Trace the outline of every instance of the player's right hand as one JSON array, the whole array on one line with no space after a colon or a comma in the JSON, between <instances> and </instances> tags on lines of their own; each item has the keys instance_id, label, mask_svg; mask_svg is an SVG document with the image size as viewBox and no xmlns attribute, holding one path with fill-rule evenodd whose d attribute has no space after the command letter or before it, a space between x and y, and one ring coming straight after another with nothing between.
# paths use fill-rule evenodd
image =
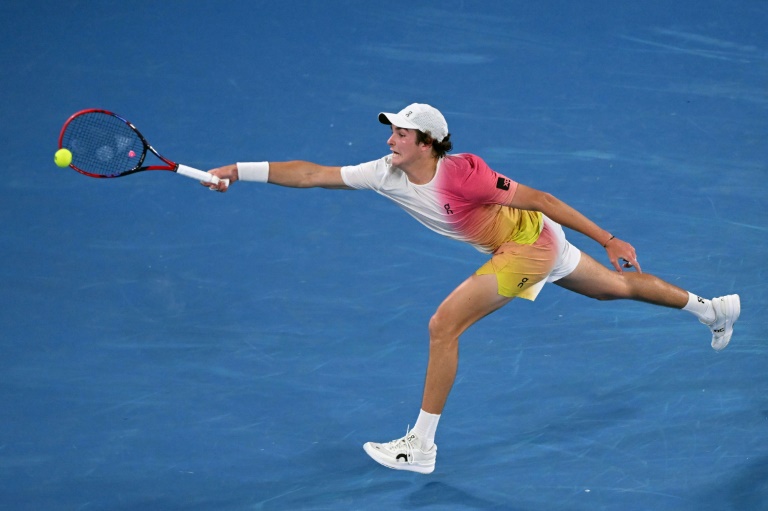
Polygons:
<instances>
[{"instance_id":1,"label":"player's right hand","mask_svg":"<svg viewBox=\"0 0 768 511\"><path fill-rule=\"evenodd\" d=\"M217 176L220 180L218 184L208 183L200 183L213 191L226 192L231 184L238 180L237 164L230 164L207 171L211 174Z\"/></svg>"}]
</instances>

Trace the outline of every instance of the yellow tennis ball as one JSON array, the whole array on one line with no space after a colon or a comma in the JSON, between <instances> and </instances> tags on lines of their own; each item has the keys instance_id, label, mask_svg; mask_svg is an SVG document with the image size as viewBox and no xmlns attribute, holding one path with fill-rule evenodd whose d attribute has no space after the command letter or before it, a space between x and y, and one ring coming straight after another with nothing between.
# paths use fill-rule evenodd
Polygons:
<instances>
[{"instance_id":1,"label":"yellow tennis ball","mask_svg":"<svg viewBox=\"0 0 768 511\"><path fill-rule=\"evenodd\" d=\"M56 151L54 157L54 161L56 165L63 168L69 166L72 161L72 154L67 148L63 148Z\"/></svg>"}]
</instances>

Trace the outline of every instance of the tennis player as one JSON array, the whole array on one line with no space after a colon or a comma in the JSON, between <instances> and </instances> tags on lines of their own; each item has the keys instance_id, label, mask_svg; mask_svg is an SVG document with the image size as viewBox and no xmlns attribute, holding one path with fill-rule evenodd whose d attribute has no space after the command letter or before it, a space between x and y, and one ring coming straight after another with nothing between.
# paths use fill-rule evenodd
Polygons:
<instances>
[{"instance_id":1,"label":"tennis player","mask_svg":"<svg viewBox=\"0 0 768 511\"><path fill-rule=\"evenodd\" d=\"M315 187L372 190L394 201L423 225L444 236L468 243L491 258L447 296L429 321L429 356L421 409L413 429L403 437L387 443L366 442L364 449L374 460L386 467L428 474L434 470L436 458L435 432L457 372L459 336L473 324L518 297L533 301L547 281L561 287L598 300L630 299L690 312L712 331L711 346L720 351L728 345L740 312L740 300L737 294L707 300L647 273L643 273L633 246L608 232L553 195L520 184L490 168L480 157L472 154L447 155L452 148L446 119L437 109L425 104L412 104L397 113L380 113L379 122L391 126L390 154L377 160L353 166L324 166L305 161L236 163L209 171L220 178L235 181L253 181L297 188ZM614 272L569 243L561 226L580 232L604 247ZM208 186L218 191L227 191L225 182Z\"/></svg>"}]
</instances>

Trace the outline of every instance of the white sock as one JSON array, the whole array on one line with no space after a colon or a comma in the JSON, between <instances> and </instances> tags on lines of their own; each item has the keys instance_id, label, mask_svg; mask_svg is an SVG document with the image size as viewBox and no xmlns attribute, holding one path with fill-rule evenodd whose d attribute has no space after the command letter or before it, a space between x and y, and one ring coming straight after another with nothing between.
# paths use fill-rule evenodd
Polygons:
<instances>
[{"instance_id":1,"label":"white sock","mask_svg":"<svg viewBox=\"0 0 768 511\"><path fill-rule=\"evenodd\" d=\"M692 313L699 318L700 321L706 324L714 322L716 318L714 309L710 300L702 298L689 292L688 304L682 309Z\"/></svg>"},{"instance_id":2,"label":"white sock","mask_svg":"<svg viewBox=\"0 0 768 511\"><path fill-rule=\"evenodd\" d=\"M416 423L412 431L418 435L422 442L422 450L429 450L434 444L434 440L437 427L441 414L431 414L421 409Z\"/></svg>"}]
</instances>

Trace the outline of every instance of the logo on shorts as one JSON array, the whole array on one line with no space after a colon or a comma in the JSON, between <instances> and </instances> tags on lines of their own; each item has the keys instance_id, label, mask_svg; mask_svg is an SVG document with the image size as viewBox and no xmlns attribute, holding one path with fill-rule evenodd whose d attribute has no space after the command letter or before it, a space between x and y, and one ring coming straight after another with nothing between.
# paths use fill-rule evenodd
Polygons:
<instances>
[{"instance_id":1,"label":"logo on shorts","mask_svg":"<svg viewBox=\"0 0 768 511\"><path fill-rule=\"evenodd\" d=\"M496 187L499 189L504 190L508 190L510 189L511 181L509 178L499 177L497 181Z\"/></svg>"}]
</instances>

